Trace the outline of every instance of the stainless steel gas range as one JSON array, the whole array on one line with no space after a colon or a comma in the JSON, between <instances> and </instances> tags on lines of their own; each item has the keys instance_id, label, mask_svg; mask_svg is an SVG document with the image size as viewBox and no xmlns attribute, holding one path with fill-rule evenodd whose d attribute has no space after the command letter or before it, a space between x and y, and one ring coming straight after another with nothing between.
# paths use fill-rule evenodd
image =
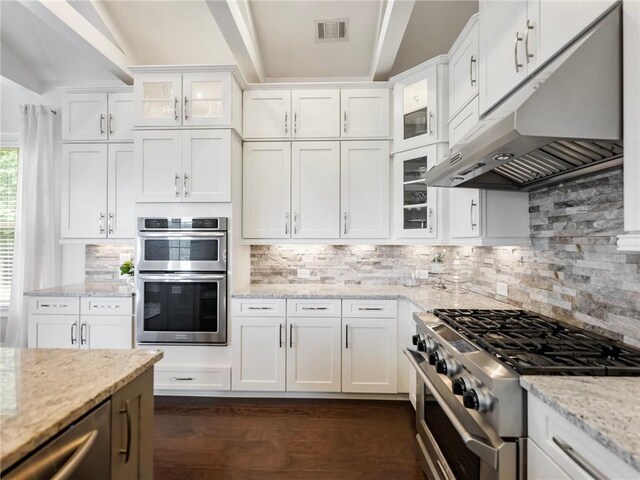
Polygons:
<instances>
[{"instance_id":1,"label":"stainless steel gas range","mask_svg":"<svg viewBox=\"0 0 640 480\"><path fill-rule=\"evenodd\" d=\"M446 480L485 479L526 479L526 439L527 435L526 396L519 383L520 375L640 375L640 351L602 336L523 310L435 310L433 315L422 315L418 323L418 334L412 338L416 349L405 349L405 353L418 375L416 414L417 438L423 470L429 479Z\"/></svg>"}]
</instances>

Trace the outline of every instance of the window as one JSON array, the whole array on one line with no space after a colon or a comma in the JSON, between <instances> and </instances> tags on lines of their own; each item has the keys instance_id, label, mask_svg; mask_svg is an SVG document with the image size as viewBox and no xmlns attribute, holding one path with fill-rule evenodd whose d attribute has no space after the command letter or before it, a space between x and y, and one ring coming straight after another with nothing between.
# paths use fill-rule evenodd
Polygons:
<instances>
[{"instance_id":1,"label":"window","mask_svg":"<svg viewBox=\"0 0 640 480\"><path fill-rule=\"evenodd\" d=\"M18 172L18 148L8 147L6 148L0 148L0 307L7 307L10 299L11 281L13 266L14 239Z\"/></svg>"}]
</instances>

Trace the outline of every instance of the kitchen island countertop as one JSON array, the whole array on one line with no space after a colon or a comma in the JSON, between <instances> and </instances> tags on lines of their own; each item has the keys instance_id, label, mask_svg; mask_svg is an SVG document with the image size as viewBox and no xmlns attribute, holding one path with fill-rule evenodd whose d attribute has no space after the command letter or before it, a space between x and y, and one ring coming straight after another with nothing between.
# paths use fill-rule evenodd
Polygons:
<instances>
[{"instance_id":1,"label":"kitchen island countertop","mask_svg":"<svg viewBox=\"0 0 640 480\"><path fill-rule=\"evenodd\" d=\"M4 470L41 445L158 362L164 356L160 350L99 350L0 348L0 468Z\"/></svg>"},{"instance_id":2,"label":"kitchen island countertop","mask_svg":"<svg viewBox=\"0 0 640 480\"><path fill-rule=\"evenodd\" d=\"M93 296L100 297L132 297L135 293L135 288L127 283L113 281L115 282L87 282L60 286L30 291L24 293L25 296L38 296L67 297L89 297Z\"/></svg>"}]
</instances>

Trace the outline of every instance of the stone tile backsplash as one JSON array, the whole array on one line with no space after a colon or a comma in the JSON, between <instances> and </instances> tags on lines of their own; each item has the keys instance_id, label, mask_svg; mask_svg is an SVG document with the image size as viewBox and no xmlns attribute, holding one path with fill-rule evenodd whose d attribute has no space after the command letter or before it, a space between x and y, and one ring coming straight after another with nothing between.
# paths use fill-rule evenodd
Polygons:
<instances>
[{"instance_id":1,"label":"stone tile backsplash","mask_svg":"<svg viewBox=\"0 0 640 480\"><path fill-rule=\"evenodd\" d=\"M111 281L120 279L120 275L119 268L122 263L119 256L124 255L133 258L136 247L132 244L109 244L91 245L86 245L85 254L85 279L88 281Z\"/></svg>"},{"instance_id":2,"label":"stone tile backsplash","mask_svg":"<svg viewBox=\"0 0 640 480\"><path fill-rule=\"evenodd\" d=\"M616 251L616 238L623 230L623 200L622 169L615 169L530 193L529 205L532 244L528 247L448 247L412 246L251 246L251 283L303 283L402 284L407 270L427 270L435 252L445 251L448 261L457 254L467 257L472 265L472 280L465 286L470 290L528 309L589 328L640 345L640 254ZM497 295L496 287L499 282L508 285L508 297Z\"/></svg>"}]
</instances>

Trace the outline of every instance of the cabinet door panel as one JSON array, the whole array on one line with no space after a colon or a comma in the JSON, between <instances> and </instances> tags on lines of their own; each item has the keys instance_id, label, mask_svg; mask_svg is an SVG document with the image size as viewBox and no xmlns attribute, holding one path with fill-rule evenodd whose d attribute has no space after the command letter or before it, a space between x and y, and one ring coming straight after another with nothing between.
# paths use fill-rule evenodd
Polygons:
<instances>
[{"instance_id":1,"label":"cabinet door panel","mask_svg":"<svg viewBox=\"0 0 640 480\"><path fill-rule=\"evenodd\" d=\"M193 126L218 126L231 124L231 76L227 73L208 72L210 73L183 73L183 124Z\"/></svg>"},{"instance_id":2,"label":"cabinet door panel","mask_svg":"<svg viewBox=\"0 0 640 480\"><path fill-rule=\"evenodd\" d=\"M288 345L287 360L287 391L293 391L339 392L341 388L341 323L340 318L295 318L287 318Z\"/></svg>"},{"instance_id":3,"label":"cabinet door panel","mask_svg":"<svg viewBox=\"0 0 640 480\"><path fill-rule=\"evenodd\" d=\"M132 348L132 317L128 315L103 315L99 316L80 316L80 340L81 348L102 349L128 349Z\"/></svg>"},{"instance_id":4,"label":"cabinet door panel","mask_svg":"<svg viewBox=\"0 0 640 480\"><path fill-rule=\"evenodd\" d=\"M246 142L244 146L243 165L243 238L290 238L291 160L291 146L289 142L257 143Z\"/></svg>"},{"instance_id":5,"label":"cabinet door panel","mask_svg":"<svg viewBox=\"0 0 640 480\"><path fill-rule=\"evenodd\" d=\"M107 144L68 144L63 146L62 153L62 190L61 237L66 238L105 238L107 226Z\"/></svg>"},{"instance_id":6,"label":"cabinet door panel","mask_svg":"<svg viewBox=\"0 0 640 480\"><path fill-rule=\"evenodd\" d=\"M388 142L384 141L358 141L354 142L342 142L341 148L341 238L385 238L389 236L389 174L390 166Z\"/></svg>"},{"instance_id":7,"label":"cabinet door panel","mask_svg":"<svg viewBox=\"0 0 640 480\"><path fill-rule=\"evenodd\" d=\"M476 189L464 188L457 188L450 191L450 234L451 238L457 238L480 237L481 228L480 191Z\"/></svg>"},{"instance_id":8,"label":"cabinet door panel","mask_svg":"<svg viewBox=\"0 0 640 480\"><path fill-rule=\"evenodd\" d=\"M89 94L68 94L63 99L61 120L62 118L62 140L77 140L81 141L96 140L107 140L107 93L91 93Z\"/></svg>"},{"instance_id":9,"label":"cabinet door panel","mask_svg":"<svg viewBox=\"0 0 640 480\"><path fill-rule=\"evenodd\" d=\"M293 136L300 138L338 138L340 135L340 91L337 89L329 89L325 90L292 90L292 97L293 123Z\"/></svg>"},{"instance_id":10,"label":"cabinet door panel","mask_svg":"<svg viewBox=\"0 0 640 480\"><path fill-rule=\"evenodd\" d=\"M340 150L338 142L298 142L292 144L292 238L339 238L340 216Z\"/></svg>"},{"instance_id":11,"label":"cabinet door panel","mask_svg":"<svg viewBox=\"0 0 640 480\"><path fill-rule=\"evenodd\" d=\"M135 122L136 126L178 126L182 124L182 74L138 74L135 79L134 86L134 103Z\"/></svg>"},{"instance_id":12,"label":"cabinet door panel","mask_svg":"<svg viewBox=\"0 0 640 480\"><path fill-rule=\"evenodd\" d=\"M109 238L133 239L136 233L135 206L135 173L133 144L110 144L108 148L108 217L107 221Z\"/></svg>"},{"instance_id":13,"label":"cabinet door panel","mask_svg":"<svg viewBox=\"0 0 640 480\"><path fill-rule=\"evenodd\" d=\"M449 64L449 113L450 117L455 116L478 92L478 26L476 22L474 27L469 31L458 47L455 53L451 56Z\"/></svg>"},{"instance_id":14,"label":"cabinet door panel","mask_svg":"<svg viewBox=\"0 0 640 480\"><path fill-rule=\"evenodd\" d=\"M233 317L232 364L232 390L281 391L285 391L285 339L285 326L286 321L284 317Z\"/></svg>"},{"instance_id":15,"label":"cabinet door panel","mask_svg":"<svg viewBox=\"0 0 640 480\"><path fill-rule=\"evenodd\" d=\"M243 114L243 129L245 138L282 138L291 136L291 92L288 90L267 90L263 91L244 91Z\"/></svg>"},{"instance_id":16,"label":"cabinet door panel","mask_svg":"<svg viewBox=\"0 0 640 480\"><path fill-rule=\"evenodd\" d=\"M78 348L79 344L79 328L77 315L30 315L28 329L28 348Z\"/></svg>"},{"instance_id":17,"label":"cabinet door panel","mask_svg":"<svg viewBox=\"0 0 640 480\"><path fill-rule=\"evenodd\" d=\"M190 202L231 202L231 197L231 139L229 130L193 130L182 132L183 200Z\"/></svg>"},{"instance_id":18,"label":"cabinet door panel","mask_svg":"<svg viewBox=\"0 0 640 480\"><path fill-rule=\"evenodd\" d=\"M108 131L110 140L133 140L133 131L132 133L134 110L134 101L132 93L110 93L108 96Z\"/></svg>"},{"instance_id":19,"label":"cabinet door panel","mask_svg":"<svg viewBox=\"0 0 640 480\"><path fill-rule=\"evenodd\" d=\"M342 125L341 132L341 137L354 138L389 137L389 92L385 89L343 89L341 92L341 121Z\"/></svg>"},{"instance_id":20,"label":"cabinet door panel","mask_svg":"<svg viewBox=\"0 0 640 480\"><path fill-rule=\"evenodd\" d=\"M343 332L342 365L343 374L342 387L342 392L375 393L397 393L397 319L373 318L350 318L343 320Z\"/></svg>"},{"instance_id":21,"label":"cabinet door panel","mask_svg":"<svg viewBox=\"0 0 640 480\"><path fill-rule=\"evenodd\" d=\"M145 202L180 202L182 193L181 153L181 131L151 131L137 132L135 138L135 149L136 179L138 187L138 201Z\"/></svg>"},{"instance_id":22,"label":"cabinet door panel","mask_svg":"<svg viewBox=\"0 0 640 480\"><path fill-rule=\"evenodd\" d=\"M547 480L551 479L560 480L567 480L571 478L550 458L538 447L536 443L531 440L527 441L527 478L530 480Z\"/></svg>"}]
</instances>

